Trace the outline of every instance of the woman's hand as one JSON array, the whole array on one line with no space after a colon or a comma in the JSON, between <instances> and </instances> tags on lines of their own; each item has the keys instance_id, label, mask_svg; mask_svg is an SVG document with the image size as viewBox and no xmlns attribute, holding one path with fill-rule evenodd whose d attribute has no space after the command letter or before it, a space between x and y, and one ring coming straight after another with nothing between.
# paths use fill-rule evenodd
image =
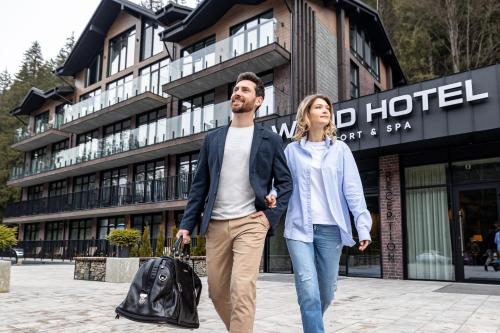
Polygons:
<instances>
[{"instance_id":1,"label":"woman's hand","mask_svg":"<svg viewBox=\"0 0 500 333\"><path fill-rule=\"evenodd\" d=\"M274 195L270 194L266 196L265 201L268 208L276 208L277 202L276 197Z\"/></svg>"},{"instance_id":2,"label":"woman's hand","mask_svg":"<svg viewBox=\"0 0 500 333\"><path fill-rule=\"evenodd\" d=\"M368 246L370 243L370 241L368 240L363 240L359 242L360 244L359 249L360 251L364 251Z\"/></svg>"}]
</instances>

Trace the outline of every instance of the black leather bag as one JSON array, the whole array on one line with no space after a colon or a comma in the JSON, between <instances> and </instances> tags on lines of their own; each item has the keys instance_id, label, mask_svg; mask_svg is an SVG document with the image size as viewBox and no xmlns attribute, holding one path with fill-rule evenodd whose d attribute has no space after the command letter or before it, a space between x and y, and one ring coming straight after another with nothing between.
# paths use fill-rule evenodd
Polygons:
<instances>
[{"instance_id":1,"label":"black leather bag","mask_svg":"<svg viewBox=\"0 0 500 333\"><path fill-rule=\"evenodd\" d=\"M185 259L189 259L189 247L185 246L181 252L182 237L175 242L173 257L163 257L152 259L141 266L135 276L125 300L116 308L117 318L121 316L134 321L164 324L170 324L177 327L190 328L199 328L199 321L197 307L199 303L202 286L199 278Z\"/></svg>"}]
</instances>

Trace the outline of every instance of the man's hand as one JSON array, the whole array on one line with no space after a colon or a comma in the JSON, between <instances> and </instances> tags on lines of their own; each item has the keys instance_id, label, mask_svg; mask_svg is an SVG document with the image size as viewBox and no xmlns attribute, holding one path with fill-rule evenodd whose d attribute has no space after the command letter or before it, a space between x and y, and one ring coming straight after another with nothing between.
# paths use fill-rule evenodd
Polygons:
<instances>
[{"instance_id":1,"label":"man's hand","mask_svg":"<svg viewBox=\"0 0 500 333\"><path fill-rule=\"evenodd\" d=\"M271 194L270 194L266 196L265 201L268 208L276 208L277 204L277 201L275 196Z\"/></svg>"},{"instance_id":2,"label":"man's hand","mask_svg":"<svg viewBox=\"0 0 500 333\"><path fill-rule=\"evenodd\" d=\"M269 230L271 226L266 216L263 211L259 211L249 216L252 218L262 218L262 219Z\"/></svg>"},{"instance_id":3,"label":"man's hand","mask_svg":"<svg viewBox=\"0 0 500 333\"><path fill-rule=\"evenodd\" d=\"M180 229L177 234L176 236L176 240L177 239L182 236L183 238L183 244L190 244L191 242L190 234L188 230L184 229Z\"/></svg>"},{"instance_id":4,"label":"man's hand","mask_svg":"<svg viewBox=\"0 0 500 333\"><path fill-rule=\"evenodd\" d=\"M359 249L360 251L364 251L368 246L370 243L370 241L368 240L363 240L359 242L360 244Z\"/></svg>"}]
</instances>

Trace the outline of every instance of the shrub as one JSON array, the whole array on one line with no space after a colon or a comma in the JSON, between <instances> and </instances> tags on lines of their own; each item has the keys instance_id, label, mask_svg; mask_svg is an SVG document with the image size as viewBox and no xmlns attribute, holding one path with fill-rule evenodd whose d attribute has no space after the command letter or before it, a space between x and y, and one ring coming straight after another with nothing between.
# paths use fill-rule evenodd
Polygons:
<instances>
[{"instance_id":1,"label":"shrub","mask_svg":"<svg viewBox=\"0 0 500 333\"><path fill-rule=\"evenodd\" d=\"M131 246L137 243L140 239L140 234L138 230L132 229L113 229L109 234L106 239L110 242L111 245L124 246Z\"/></svg>"},{"instance_id":2,"label":"shrub","mask_svg":"<svg viewBox=\"0 0 500 333\"><path fill-rule=\"evenodd\" d=\"M150 230L149 226L144 227L144 231L142 236L141 245L139 249L139 256L142 257L151 257L152 255L152 248L150 240Z\"/></svg>"},{"instance_id":3,"label":"shrub","mask_svg":"<svg viewBox=\"0 0 500 333\"><path fill-rule=\"evenodd\" d=\"M3 249L7 249L12 247L16 245L17 244L16 233L17 228L13 227L8 227L4 225L0 225L0 250Z\"/></svg>"},{"instance_id":4,"label":"shrub","mask_svg":"<svg viewBox=\"0 0 500 333\"><path fill-rule=\"evenodd\" d=\"M197 246L192 249L191 251L191 255L196 256L206 256L206 239L202 235L198 235L197 238Z\"/></svg>"},{"instance_id":5,"label":"shrub","mask_svg":"<svg viewBox=\"0 0 500 333\"><path fill-rule=\"evenodd\" d=\"M159 257L164 255L165 237L165 229L163 225L164 224L160 225L160 226L158 234L156 238L157 239L156 246L155 256L157 256Z\"/></svg>"}]
</instances>

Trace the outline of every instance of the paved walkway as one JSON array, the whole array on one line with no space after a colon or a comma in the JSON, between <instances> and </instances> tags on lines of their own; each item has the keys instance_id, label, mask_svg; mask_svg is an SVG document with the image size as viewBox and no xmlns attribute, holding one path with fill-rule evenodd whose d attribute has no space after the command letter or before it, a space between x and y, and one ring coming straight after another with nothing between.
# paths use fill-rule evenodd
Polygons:
<instances>
[{"instance_id":1,"label":"paved walkway","mask_svg":"<svg viewBox=\"0 0 500 333\"><path fill-rule=\"evenodd\" d=\"M481 333L500 332L500 296L492 296L500 286L463 285L437 282L403 281L390 281L377 279L341 278L334 306L327 311L325 318L327 332L426 332L476 332ZM128 289L128 284L116 284L73 280L73 265L26 265L12 267L11 291L0 295L0 332L186 332L186 330L173 329L156 325L137 323L123 319L115 320L114 307L122 301ZM258 283L258 298L255 333L281 332L285 333L302 332L292 275L263 274ZM210 301L207 297L206 280L203 279L204 289L199 308L201 327L197 332L224 332L224 327L217 317ZM444 292L435 292L444 287Z\"/></svg>"}]
</instances>

